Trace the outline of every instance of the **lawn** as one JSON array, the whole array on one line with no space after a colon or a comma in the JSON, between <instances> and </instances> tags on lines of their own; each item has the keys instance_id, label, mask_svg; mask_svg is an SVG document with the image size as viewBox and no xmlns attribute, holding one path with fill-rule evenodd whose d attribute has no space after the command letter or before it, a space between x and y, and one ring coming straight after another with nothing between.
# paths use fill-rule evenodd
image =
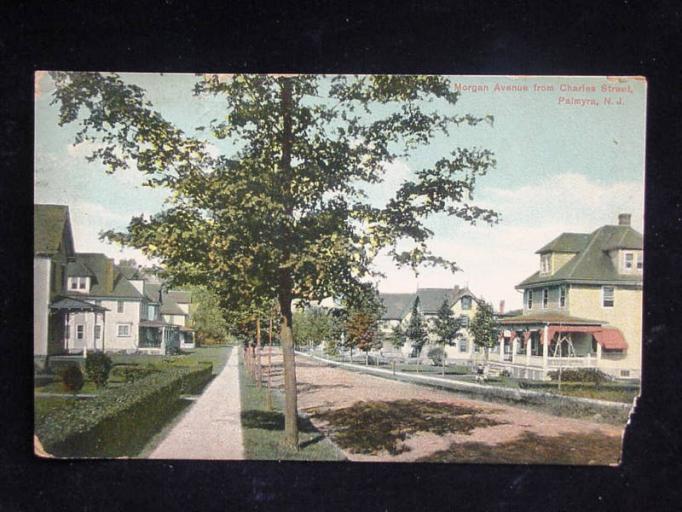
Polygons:
<instances>
[{"instance_id":1,"label":"lawn","mask_svg":"<svg viewBox=\"0 0 682 512\"><path fill-rule=\"evenodd\" d=\"M272 398L272 410L267 409L267 390L264 384L260 389L247 372L240 354L239 376L240 381L243 439L246 459L261 460L312 460L333 461L346 460L344 455L322 434L317 430L307 418L299 417L299 439L300 449L296 451L284 445L284 432L283 399L279 391L273 389Z\"/></svg>"}]
</instances>

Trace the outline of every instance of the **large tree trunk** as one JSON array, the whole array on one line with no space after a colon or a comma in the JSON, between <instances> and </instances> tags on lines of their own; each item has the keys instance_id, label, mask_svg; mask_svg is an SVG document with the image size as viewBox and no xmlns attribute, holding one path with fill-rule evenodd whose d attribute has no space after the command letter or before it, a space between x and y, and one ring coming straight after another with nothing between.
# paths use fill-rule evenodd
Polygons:
<instances>
[{"instance_id":1,"label":"large tree trunk","mask_svg":"<svg viewBox=\"0 0 682 512\"><path fill-rule=\"evenodd\" d=\"M298 449L297 401L297 385L292 322L291 299L282 294L280 296L281 320L281 330L280 334L283 357L285 402L284 414L285 416L285 441L288 446Z\"/></svg>"}]
</instances>

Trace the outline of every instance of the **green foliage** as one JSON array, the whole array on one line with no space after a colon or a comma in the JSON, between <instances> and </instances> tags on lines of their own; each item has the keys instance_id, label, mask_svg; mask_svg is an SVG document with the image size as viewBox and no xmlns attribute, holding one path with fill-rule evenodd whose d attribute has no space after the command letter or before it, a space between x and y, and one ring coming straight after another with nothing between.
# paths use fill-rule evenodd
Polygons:
<instances>
[{"instance_id":1,"label":"green foliage","mask_svg":"<svg viewBox=\"0 0 682 512\"><path fill-rule=\"evenodd\" d=\"M406 338L410 341L414 352L420 354L424 345L428 340L428 334L426 328L425 321L419 309L419 296L414 301L410 318L408 325L405 331Z\"/></svg>"},{"instance_id":2,"label":"green foliage","mask_svg":"<svg viewBox=\"0 0 682 512\"><path fill-rule=\"evenodd\" d=\"M312 307L301 311L296 311L293 316L293 324L294 338L297 345L301 346L318 345L324 341L331 338L333 330L333 319L329 313L321 308Z\"/></svg>"},{"instance_id":3,"label":"green foliage","mask_svg":"<svg viewBox=\"0 0 682 512\"><path fill-rule=\"evenodd\" d=\"M85 364L86 371L90 380L94 381L98 388L105 386L109 377L109 374L112 367L112 362L110 357L102 351L92 351L87 353Z\"/></svg>"},{"instance_id":4,"label":"green foliage","mask_svg":"<svg viewBox=\"0 0 682 512\"><path fill-rule=\"evenodd\" d=\"M356 289L355 293L346 296L341 300L345 307L344 316L345 345L350 348L356 348L365 352L382 347L382 338L378 328L378 323L383 311L383 305L379 297L378 290L371 284L363 283Z\"/></svg>"},{"instance_id":5,"label":"green foliage","mask_svg":"<svg viewBox=\"0 0 682 512\"><path fill-rule=\"evenodd\" d=\"M475 344L485 349L487 356L487 350L496 344L494 315L492 305L480 299L477 303L478 307L469 327L469 331Z\"/></svg>"},{"instance_id":6,"label":"green foliage","mask_svg":"<svg viewBox=\"0 0 682 512\"><path fill-rule=\"evenodd\" d=\"M223 343L228 335L228 325L220 305L220 299L217 293L203 286L194 285L185 288L192 293L191 317L192 327L195 331L195 336L196 342L200 345L218 344Z\"/></svg>"},{"instance_id":7,"label":"green foliage","mask_svg":"<svg viewBox=\"0 0 682 512\"><path fill-rule=\"evenodd\" d=\"M225 80L217 75L204 75L195 86L196 95L221 97L223 108L199 138L189 136L157 113L140 87L125 83L117 74L51 72L56 87L52 101L59 106L59 124L79 123L75 143L92 142L96 148L88 159L101 162L110 173L135 165L152 187L167 187L171 193L167 209L149 218L134 217L125 232L106 232L107 239L143 250L149 256L159 258L174 284L202 284L219 291L222 310L242 310L264 298L317 300L354 292L364 277L376 275L370 266L377 253L384 247L400 266L440 265L456 271L456 264L429 253L426 241L433 235L424 220L440 212L468 223L497 222L497 213L471 204L477 179L495 167L494 155L486 149L456 147L448 154L434 154L433 161L404 181L382 209L367 203L362 184L382 183L388 165L434 142L434 138L462 125L492 124L492 117L457 113L458 94L448 78L433 76L300 76L235 75ZM206 147L217 139L229 139L236 150L230 156L213 156ZM396 248L400 241L412 241L412 248L399 253Z\"/></svg>"},{"instance_id":8,"label":"green foliage","mask_svg":"<svg viewBox=\"0 0 682 512\"><path fill-rule=\"evenodd\" d=\"M434 365L439 366L443 364L446 357L445 350L441 347L433 347L427 352L427 357L433 361Z\"/></svg>"},{"instance_id":9,"label":"green foliage","mask_svg":"<svg viewBox=\"0 0 682 512\"><path fill-rule=\"evenodd\" d=\"M608 375L596 368L580 368L576 369L563 369L561 375L562 381L569 382L575 382L601 384L610 380ZM558 380L559 374L558 370L548 372L548 375L552 381Z\"/></svg>"},{"instance_id":10,"label":"green foliage","mask_svg":"<svg viewBox=\"0 0 682 512\"><path fill-rule=\"evenodd\" d=\"M445 299L439 309L434 322L434 332L437 338L437 343L443 346L448 345L452 345L460 328L460 324L459 320L455 318L447 299Z\"/></svg>"},{"instance_id":11,"label":"green foliage","mask_svg":"<svg viewBox=\"0 0 682 512\"><path fill-rule=\"evenodd\" d=\"M56 409L45 416L36 426L36 434L47 451L53 455L67 457L95 457L118 456L148 423L157 421L158 417L165 415L167 409L171 409L181 393L190 391L210 379L212 369L209 364L195 367L172 367L125 386L107 389L93 399L78 401L70 407Z\"/></svg>"},{"instance_id":12,"label":"green foliage","mask_svg":"<svg viewBox=\"0 0 682 512\"><path fill-rule=\"evenodd\" d=\"M69 365L64 368L61 372L61 377L63 385L67 390L75 392L81 390L84 384L84 377L82 371L78 365Z\"/></svg>"},{"instance_id":13,"label":"green foliage","mask_svg":"<svg viewBox=\"0 0 682 512\"><path fill-rule=\"evenodd\" d=\"M131 383L146 377L151 374L160 371L153 367L143 367L135 365L119 365L112 367L111 376L122 380L127 383Z\"/></svg>"},{"instance_id":14,"label":"green foliage","mask_svg":"<svg viewBox=\"0 0 682 512\"><path fill-rule=\"evenodd\" d=\"M401 349L404 345L406 341L406 336L404 331L399 323L393 327L391 334L389 338L390 342L395 349Z\"/></svg>"}]
</instances>

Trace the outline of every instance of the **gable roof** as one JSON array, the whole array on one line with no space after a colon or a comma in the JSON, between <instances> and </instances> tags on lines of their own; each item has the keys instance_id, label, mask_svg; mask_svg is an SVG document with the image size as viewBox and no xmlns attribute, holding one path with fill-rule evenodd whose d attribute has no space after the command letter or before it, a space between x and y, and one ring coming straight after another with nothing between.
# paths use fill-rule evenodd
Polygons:
<instances>
[{"instance_id":1,"label":"gable roof","mask_svg":"<svg viewBox=\"0 0 682 512\"><path fill-rule=\"evenodd\" d=\"M56 254L59 250L63 240L65 240L68 247L64 247L67 254L73 254L74 250L73 236L72 235L68 207L63 205L34 204L34 254L49 255Z\"/></svg>"},{"instance_id":2,"label":"gable roof","mask_svg":"<svg viewBox=\"0 0 682 512\"><path fill-rule=\"evenodd\" d=\"M173 299L176 303L181 304L191 304L191 292L187 291L173 290L169 290L168 293Z\"/></svg>"},{"instance_id":3,"label":"gable roof","mask_svg":"<svg viewBox=\"0 0 682 512\"><path fill-rule=\"evenodd\" d=\"M134 267L122 265L117 265L116 268L126 279L131 280L142 280L143 278L140 273L138 269Z\"/></svg>"},{"instance_id":4,"label":"gable roof","mask_svg":"<svg viewBox=\"0 0 682 512\"><path fill-rule=\"evenodd\" d=\"M614 264L608 252L619 249L643 249L643 236L629 226L619 225L604 225L588 235L588 243L566 263L551 275L541 275L539 271L529 277L515 287L522 288L535 285L563 282L592 282L596 283L611 282L641 284L643 277L639 274L620 274ZM562 237L561 236L543 248L538 253Z\"/></svg>"},{"instance_id":5,"label":"gable roof","mask_svg":"<svg viewBox=\"0 0 682 512\"><path fill-rule=\"evenodd\" d=\"M75 263L67 265L67 276L72 277L87 275L92 278L90 289L89 293L84 295L98 297L127 298L142 300L143 296L118 268L113 265L113 260L100 253L77 253L75 256ZM82 296L85 294L73 294L77 296ZM84 274L84 272L89 272L89 274Z\"/></svg>"},{"instance_id":6,"label":"gable roof","mask_svg":"<svg viewBox=\"0 0 682 512\"><path fill-rule=\"evenodd\" d=\"M415 293L381 293L380 298L384 305L385 311L381 318L384 320L394 320L404 318L411 310L417 295L420 300L420 309L422 314L435 315L446 298L451 307L464 296L470 296L475 298L474 294L466 287L462 288L456 286L453 288L424 288L420 289Z\"/></svg>"},{"instance_id":7,"label":"gable roof","mask_svg":"<svg viewBox=\"0 0 682 512\"><path fill-rule=\"evenodd\" d=\"M155 303L160 303L160 307L159 309L161 314L180 315L187 315L178 305L173 296L173 292L163 290L159 299L159 293L162 285L158 283L150 283L144 282L144 293L148 300Z\"/></svg>"}]
</instances>

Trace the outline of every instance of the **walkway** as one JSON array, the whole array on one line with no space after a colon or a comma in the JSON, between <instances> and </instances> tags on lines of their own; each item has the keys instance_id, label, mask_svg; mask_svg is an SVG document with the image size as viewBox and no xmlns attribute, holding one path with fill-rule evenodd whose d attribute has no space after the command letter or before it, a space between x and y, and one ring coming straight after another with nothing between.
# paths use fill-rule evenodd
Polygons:
<instances>
[{"instance_id":1,"label":"walkway","mask_svg":"<svg viewBox=\"0 0 682 512\"><path fill-rule=\"evenodd\" d=\"M148 457L154 459L184 459L225 460L244 459L243 440L241 422L241 410L238 359L238 348L234 347L223 370L214 379L203 393L179 422Z\"/></svg>"}]
</instances>

